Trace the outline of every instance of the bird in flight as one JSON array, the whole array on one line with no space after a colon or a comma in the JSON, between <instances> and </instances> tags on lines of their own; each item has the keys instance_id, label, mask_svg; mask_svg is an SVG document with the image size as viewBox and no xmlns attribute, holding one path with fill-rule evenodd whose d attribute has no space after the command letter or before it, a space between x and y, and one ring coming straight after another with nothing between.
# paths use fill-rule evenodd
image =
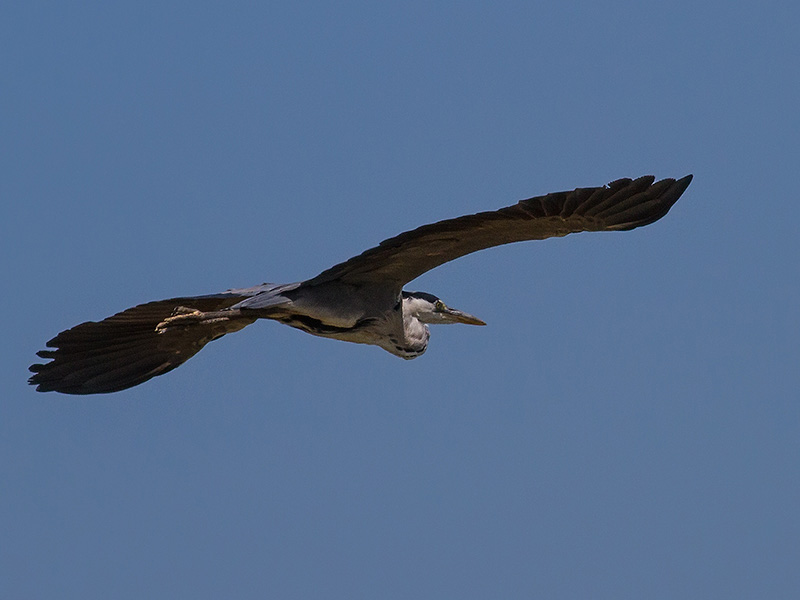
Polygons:
<instances>
[{"instance_id":1,"label":"bird in flight","mask_svg":"<svg viewBox=\"0 0 800 600\"><path fill-rule=\"evenodd\" d=\"M585 231L625 231L649 224L663 217L691 183L692 175L655 182L654 176L618 180L601 187L583 188L526 199L509 207L436 222L400 234L303 282L284 284L266 284L215 294L162 300L135 306L98 322L87 322L57 334L37 356L51 361L32 365L29 381L37 390L76 394L109 393L127 389L180 366L210 342L262 319L271 319L317 336L378 346L403 359L414 359L425 352L429 338L428 324L456 323L486 325L479 318L452 308L430 293L403 291L404 285L439 265L480 250L514 242L545 239Z\"/></svg>"}]
</instances>

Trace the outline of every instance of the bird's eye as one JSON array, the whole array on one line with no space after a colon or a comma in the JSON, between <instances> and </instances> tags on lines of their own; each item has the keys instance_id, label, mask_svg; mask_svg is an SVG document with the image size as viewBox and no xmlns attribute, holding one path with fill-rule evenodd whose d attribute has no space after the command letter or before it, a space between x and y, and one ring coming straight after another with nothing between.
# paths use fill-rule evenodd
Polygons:
<instances>
[{"instance_id":1,"label":"bird's eye","mask_svg":"<svg viewBox=\"0 0 800 600\"><path fill-rule=\"evenodd\" d=\"M435 303L435 310L438 311L442 311L446 310L446 306L445 305L441 300L437 300Z\"/></svg>"}]
</instances>

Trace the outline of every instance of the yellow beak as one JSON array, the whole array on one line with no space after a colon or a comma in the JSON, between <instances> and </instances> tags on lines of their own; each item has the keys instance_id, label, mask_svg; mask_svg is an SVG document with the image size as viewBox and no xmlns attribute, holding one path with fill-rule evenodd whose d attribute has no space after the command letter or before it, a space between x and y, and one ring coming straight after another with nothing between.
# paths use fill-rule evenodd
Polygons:
<instances>
[{"instance_id":1,"label":"yellow beak","mask_svg":"<svg viewBox=\"0 0 800 600\"><path fill-rule=\"evenodd\" d=\"M454 309L448 308L446 312L450 316L452 317L454 322L463 323L463 324L484 326L487 324L480 319L474 316L464 312Z\"/></svg>"}]
</instances>

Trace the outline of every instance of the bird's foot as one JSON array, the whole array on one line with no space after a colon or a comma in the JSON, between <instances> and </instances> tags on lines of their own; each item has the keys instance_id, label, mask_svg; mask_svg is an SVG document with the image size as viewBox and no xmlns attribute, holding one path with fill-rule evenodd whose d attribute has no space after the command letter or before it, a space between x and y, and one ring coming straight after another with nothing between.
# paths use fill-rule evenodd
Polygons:
<instances>
[{"instance_id":1,"label":"bird's foot","mask_svg":"<svg viewBox=\"0 0 800 600\"><path fill-rule=\"evenodd\" d=\"M169 328L184 325L189 325L195 323L203 318L204 313L198 310L180 306L175 308L172 315L159 323L156 327L156 331L159 333L163 333Z\"/></svg>"}]
</instances>

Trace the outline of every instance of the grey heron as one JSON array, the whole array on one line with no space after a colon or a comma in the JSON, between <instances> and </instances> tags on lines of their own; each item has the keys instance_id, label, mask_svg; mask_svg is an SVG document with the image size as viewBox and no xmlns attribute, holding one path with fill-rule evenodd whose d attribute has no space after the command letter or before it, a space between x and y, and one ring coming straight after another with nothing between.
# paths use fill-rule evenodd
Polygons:
<instances>
[{"instance_id":1,"label":"grey heron","mask_svg":"<svg viewBox=\"0 0 800 600\"><path fill-rule=\"evenodd\" d=\"M284 284L266 284L209 295L173 298L135 306L98 322L87 322L57 334L37 356L51 361L30 366L30 382L39 391L55 391L70 394L109 393L127 389L180 366L211 341L241 329L259 319L271 319L317 336L378 346L401 358L412 359L426 352L430 324L458 323L484 325L479 318L449 307L433 294L403 291L404 285L439 265L479 250L514 242L545 239L585 231L625 231L649 224L663 217L691 183L692 175L655 182L654 176L617 180L603 187L583 188L530 198L508 207L436 222L400 234L303 282Z\"/></svg>"}]
</instances>

